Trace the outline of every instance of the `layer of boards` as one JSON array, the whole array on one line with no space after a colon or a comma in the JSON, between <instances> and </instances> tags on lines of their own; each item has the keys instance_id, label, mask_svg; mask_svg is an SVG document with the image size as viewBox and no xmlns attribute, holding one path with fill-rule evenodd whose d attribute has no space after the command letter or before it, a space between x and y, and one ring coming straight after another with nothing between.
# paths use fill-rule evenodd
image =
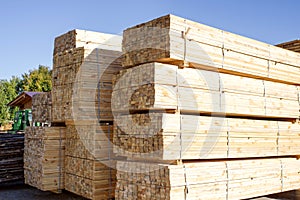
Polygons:
<instances>
[{"instance_id":1,"label":"layer of boards","mask_svg":"<svg viewBox=\"0 0 300 200\"><path fill-rule=\"evenodd\" d=\"M60 192L60 190L64 189L64 169L65 139L66 131L65 127L27 127L25 131L24 163L24 167L25 183L32 186L44 191Z\"/></svg>"},{"instance_id":2,"label":"layer of boards","mask_svg":"<svg viewBox=\"0 0 300 200\"><path fill-rule=\"evenodd\" d=\"M223 115L236 116L245 116L277 118L299 118L299 96L300 90L298 86L239 76L190 68L179 68L175 65L164 64L160 63L148 63L121 71L114 79L114 87L112 97L112 108L113 112L124 112L150 110L180 110L181 112L194 114L205 113L218 113Z\"/></svg>"},{"instance_id":3,"label":"layer of boards","mask_svg":"<svg viewBox=\"0 0 300 200\"><path fill-rule=\"evenodd\" d=\"M127 199L145 200L149 199L178 200L186 199L197 200L201 199L210 200L232 200L249 198L296 189L299 187L300 176L299 173L300 161L294 158L274 158L272 159L261 159L247 160L227 161L201 162L201 161L186 163L179 165L161 164L121 161L117 161L117 175L116 200Z\"/></svg>"},{"instance_id":4,"label":"layer of boards","mask_svg":"<svg viewBox=\"0 0 300 200\"><path fill-rule=\"evenodd\" d=\"M110 105L112 86L112 76L118 72L121 68L121 37L112 35L86 31L76 30L67 33L57 38L55 42L55 47L53 59L53 81L52 98L53 102L52 119L55 122L62 122L76 120L94 120L111 121L112 117Z\"/></svg>"},{"instance_id":5,"label":"layer of boards","mask_svg":"<svg viewBox=\"0 0 300 200\"><path fill-rule=\"evenodd\" d=\"M110 199L114 197L116 178L115 161L113 161L112 144L111 145L112 135L112 126L108 124L98 125L91 122L86 122L86 125L79 124L67 125L67 131L65 161L65 188L66 190L89 199Z\"/></svg>"},{"instance_id":6,"label":"layer of boards","mask_svg":"<svg viewBox=\"0 0 300 200\"><path fill-rule=\"evenodd\" d=\"M139 25L126 29L123 34L123 51L125 58L123 64L124 67L130 67L145 63L158 61L199 68L223 71L227 73L240 74L244 76L259 77L262 79L271 79L275 81L288 82L292 84L299 84L300 68L300 54L231 33L204 25L182 18L172 15L167 15Z\"/></svg>"},{"instance_id":7,"label":"layer of boards","mask_svg":"<svg viewBox=\"0 0 300 200\"><path fill-rule=\"evenodd\" d=\"M129 158L156 160L172 160L205 159L240 158L300 155L300 146L300 124L296 122L260 120L203 116L156 113L148 113L142 114L120 115L115 117L114 130L114 152L119 156L125 156Z\"/></svg>"},{"instance_id":8,"label":"layer of boards","mask_svg":"<svg viewBox=\"0 0 300 200\"><path fill-rule=\"evenodd\" d=\"M23 181L24 179L23 159L24 147L24 134L9 134L4 133L0 134L0 184L13 181Z\"/></svg>"},{"instance_id":9,"label":"layer of boards","mask_svg":"<svg viewBox=\"0 0 300 200\"><path fill-rule=\"evenodd\" d=\"M289 50L300 53L300 40L295 40L291 41L283 43L276 45L276 46Z\"/></svg>"},{"instance_id":10,"label":"layer of boards","mask_svg":"<svg viewBox=\"0 0 300 200\"><path fill-rule=\"evenodd\" d=\"M32 120L34 124L37 122L41 123L42 124L51 124L51 119L52 101L52 97L51 92L47 92L43 93L37 94L32 97Z\"/></svg>"}]
</instances>

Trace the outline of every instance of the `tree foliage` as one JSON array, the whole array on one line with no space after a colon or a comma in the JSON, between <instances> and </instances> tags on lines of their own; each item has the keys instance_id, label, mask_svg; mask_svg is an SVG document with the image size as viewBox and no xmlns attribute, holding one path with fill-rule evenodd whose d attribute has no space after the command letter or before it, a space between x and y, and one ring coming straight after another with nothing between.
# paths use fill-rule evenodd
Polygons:
<instances>
[{"instance_id":1,"label":"tree foliage","mask_svg":"<svg viewBox=\"0 0 300 200\"><path fill-rule=\"evenodd\" d=\"M23 91L27 91L46 92L51 91L52 87L51 76L52 72L48 67L40 65L38 69L32 70L28 72L30 73L26 73L22 75L22 89Z\"/></svg>"},{"instance_id":2,"label":"tree foliage","mask_svg":"<svg viewBox=\"0 0 300 200\"><path fill-rule=\"evenodd\" d=\"M21 79L17 77L13 77L9 80L0 80L0 124L5 124L14 119L14 114L17 108L11 108L6 105L24 91L28 91L45 92L51 91L52 87L52 83L51 78L52 71L48 67L40 65L37 69L31 70L27 73L24 73L21 77Z\"/></svg>"},{"instance_id":3,"label":"tree foliage","mask_svg":"<svg viewBox=\"0 0 300 200\"><path fill-rule=\"evenodd\" d=\"M17 96L20 89L21 80L20 79L16 77L13 77L9 80L1 80L0 83L0 122L1 124L5 124L9 122L11 120L13 120L14 114L17 109L18 108L11 108L6 105L11 101Z\"/></svg>"}]
</instances>

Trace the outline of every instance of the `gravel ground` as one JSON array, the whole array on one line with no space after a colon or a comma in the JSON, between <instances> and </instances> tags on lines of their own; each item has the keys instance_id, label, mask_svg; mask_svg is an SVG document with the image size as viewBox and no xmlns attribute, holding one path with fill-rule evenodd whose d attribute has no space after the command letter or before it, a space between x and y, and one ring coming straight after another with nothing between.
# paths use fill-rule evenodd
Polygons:
<instances>
[{"instance_id":1,"label":"gravel ground","mask_svg":"<svg viewBox=\"0 0 300 200\"><path fill-rule=\"evenodd\" d=\"M65 191L64 190L62 194L55 194L51 192L44 192L30 186L22 184L9 184L5 185L0 185L0 200L86 200L86 199Z\"/></svg>"}]
</instances>

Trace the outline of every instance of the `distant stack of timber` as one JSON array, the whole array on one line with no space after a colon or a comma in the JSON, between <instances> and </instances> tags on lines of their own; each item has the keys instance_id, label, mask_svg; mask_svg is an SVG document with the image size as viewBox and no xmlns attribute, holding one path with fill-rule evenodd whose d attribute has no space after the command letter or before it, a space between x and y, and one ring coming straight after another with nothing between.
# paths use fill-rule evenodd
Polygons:
<instances>
[{"instance_id":1,"label":"distant stack of timber","mask_svg":"<svg viewBox=\"0 0 300 200\"><path fill-rule=\"evenodd\" d=\"M45 93L40 93L33 96L32 101L32 118L33 124L36 124L38 121L41 125L46 124L51 125L51 115L52 103L52 99L51 92L47 92Z\"/></svg>"},{"instance_id":2,"label":"distant stack of timber","mask_svg":"<svg viewBox=\"0 0 300 200\"><path fill-rule=\"evenodd\" d=\"M286 42L276 45L276 46L289 50L300 53L300 41L298 38L297 40L293 40L293 41Z\"/></svg>"},{"instance_id":3,"label":"distant stack of timber","mask_svg":"<svg viewBox=\"0 0 300 200\"><path fill-rule=\"evenodd\" d=\"M12 181L23 181L24 179L23 161L24 143L24 135L22 134L8 134L2 133L4 134L0 134L0 184Z\"/></svg>"}]
</instances>

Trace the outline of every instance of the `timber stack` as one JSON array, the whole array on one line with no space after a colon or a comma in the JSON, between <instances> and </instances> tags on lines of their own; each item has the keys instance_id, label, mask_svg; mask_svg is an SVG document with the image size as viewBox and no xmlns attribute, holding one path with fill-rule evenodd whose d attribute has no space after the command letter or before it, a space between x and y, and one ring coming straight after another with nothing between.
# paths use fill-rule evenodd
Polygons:
<instances>
[{"instance_id":1,"label":"timber stack","mask_svg":"<svg viewBox=\"0 0 300 200\"><path fill-rule=\"evenodd\" d=\"M114 85L112 97L112 109L115 114L113 139L114 143L114 154L128 158L117 162L116 199L240 199L249 198L296 189L300 188L299 181L300 162L296 157L300 155L299 116L300 54L204 25L172 15L168 15L124 30L122 47L124 56L122 71L114 77Z\"/></svg>"},{"instance_id":2,"label":"timber stack","mask_svg":"<svg viewBox=\"0 0 300 200\"><path fill-rule=\"evenodd\" d=\"M32 99L32 116L33 126L26 127L25 131L24 154L24 169L25 183L44 191L51 191L59 194L63 188L64 190L64 164L65 142L65 133L66 131L64 126L58 126L56 127L52 126L51 121L52 97L51 92L45 92L34 95Z\"/></svg>"},{"instance_id":3,"label":"timber stack","mask_svg":"<svg viewBox=\"0 0 300 200\"><path fill-rule=\"evenodd\" d=\"M52 99L51 92L43 92L45 93L40 93L33 96L32 99L32 118L33 124L37 124L38 123L42 126L48 125L49 127L51 124L51 115L52 103Z\"/></svg>"},{"instance_id":4,"label":"timber stack","mask_svg":"<svg viewBox=\"0 0 300 200\"><path fill-rule=\"evenodd\" d=\"M89 199L109 199L114 198L116 170L113 160L112 145L110 145L112 140L112 131L113 117L111 109L112 77L121 70L121 37L114 35L81 30L73 30L56 38L54 46L53 63L52 118L52 122L58 124L62 123L66 125L65 157L65 189L71 192Z\"/></svg>"},{"instance_id":5,"label":"timber stack","mask_svg":"<svg viewBox=\"0 0 300 200\"><path fill-rule=\"evenodd\" d=\"M12 181L24 181L23 159L24 145L24 134L10 134L2 133L4 134L0 134L0 167L1 165L0 172L0 184L5 183Z\"/></svg>"},{"instance_id":6,"label":"timber stack","mask_svg":"<svg viewBox=\"0 0 300 200\"><path fill-rule=\"evenodd\" d=\"M25 183L32 186L37 188L43 191L51 191L56 193L60 193L63 188L64 190L64 164L65 138L66 132L65 127L26 127L25 134L24 164Z\"/></svg>"}]
</instances>

